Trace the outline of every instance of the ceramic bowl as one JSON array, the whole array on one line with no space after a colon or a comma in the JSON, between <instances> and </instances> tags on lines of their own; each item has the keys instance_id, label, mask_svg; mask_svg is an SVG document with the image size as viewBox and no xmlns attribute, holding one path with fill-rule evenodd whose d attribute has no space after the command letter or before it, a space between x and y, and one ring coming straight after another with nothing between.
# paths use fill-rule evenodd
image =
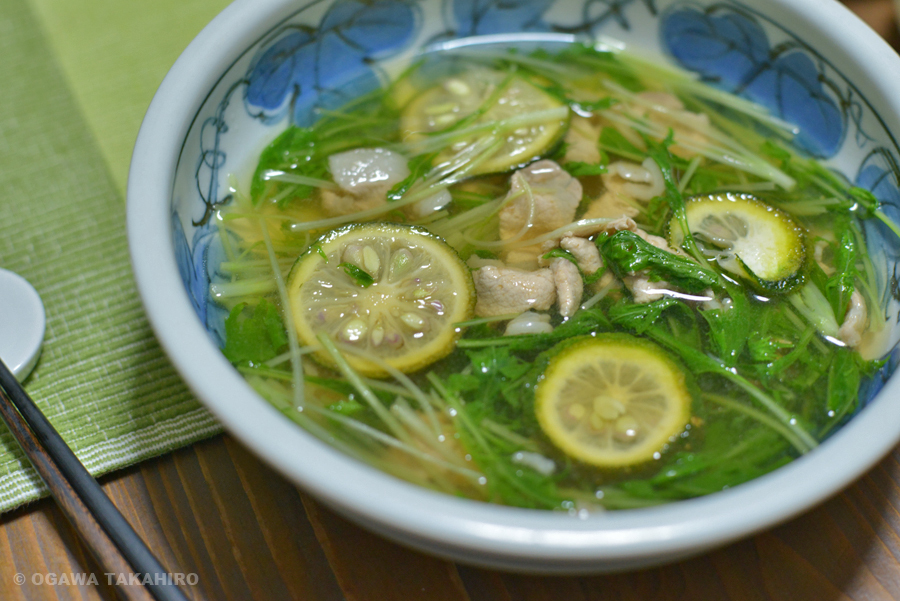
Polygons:
<instances>
[{"instance_id":1,"label":"ceramic bowl","mask_svg":"<svg viewBox=\"0 0 900 601\"><path fill-rule=\"evenodd\" d=\"M900 79L883 76L900 70L900 57L840 3L832 0L519 0L237 0L203 30L173 66L148 109L134 152L128 188L128 234L137 284L156 336L191 389L235 437L293 482L355 522L402 543L455 560L492 567L552 573L612 571L659 564L705 551L789 519L839 491L883 457L900 439L900 381L888 378L895 360L862 389L863 410L815 451L762 478L710 496L653 508L578 516L497 506L443 495L408 484L348 458L294 425L253 392L220 352L224 314L208 292L223 256L220 238L208 218L228 198L228 174L246 175L262 148L290 123L308 124L317 107L329 106L377 81L379 74L372 60L409 58L426 43L478 36L525 34L532 40L604 39L621 41L634 51L694 72L724 89L747 96L803 129L798 143L862 187L872 190L895 221L900 217L898 179L900 120ZM895 284L900 246L879 227L866 228L885 296Z\"/></svg>"}]
</instances>

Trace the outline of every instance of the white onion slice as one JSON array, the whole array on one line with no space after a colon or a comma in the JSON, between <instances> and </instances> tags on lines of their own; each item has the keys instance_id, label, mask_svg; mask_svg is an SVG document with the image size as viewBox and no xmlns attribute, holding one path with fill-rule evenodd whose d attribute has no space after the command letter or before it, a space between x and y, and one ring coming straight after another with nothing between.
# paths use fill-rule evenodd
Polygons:
<instances>
[{"instance_id":1,"label":"white onion slice","mask_svg":"<svg viewBox=\"0 0 900 601\"><path fill-rule=\"evenodd\" d=\"M504 334L508 336L514 335L551 333L554 329L550 323L550 315L538 313L531 311L526 311L514 318L508 323Z\"/></svg>"},{"instance_id":2,"label":"white onion slice","mask_svg":"<svg viewBox=\"0 0 900 601\"><path fill-rule=\"evenodd\" d=\"M408 168L406 158L399 154L383 148L359 148L332 155L328 158L330 171L335 182L344 190L357 195L363 190L372 186L392 186L409 176L410 172Z\"/></svg>"}]
</instances>

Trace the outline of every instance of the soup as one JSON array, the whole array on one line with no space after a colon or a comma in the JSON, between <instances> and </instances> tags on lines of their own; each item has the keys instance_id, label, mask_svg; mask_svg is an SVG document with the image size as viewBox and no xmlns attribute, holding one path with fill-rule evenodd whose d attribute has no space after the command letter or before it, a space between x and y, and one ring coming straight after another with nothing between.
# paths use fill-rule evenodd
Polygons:
<instances>
[{"instance_id":1,"label":"soup","mask_svg":"<svg viewBox=\"0 0 900 601\"><path fill-rule=\"evenodd\" d=\"M575 44L550 51L490 47L425 56L379 91L322 114L311 128L290 127L263 151L249 181L233 181L233 201L215 214L229 258L220 268L231 280L213 285L213 293L229 310L223 351L260 395L309 432L350 455L398 477L452 495L523 507L580 511L639 507L712 493L753 479L811 451L857 411L860 385L880 368L885 315L860 223L867 218L888 222L873 196L790 146L798 131L749 103L632 56Z\"/></svg>"}]
</instances>

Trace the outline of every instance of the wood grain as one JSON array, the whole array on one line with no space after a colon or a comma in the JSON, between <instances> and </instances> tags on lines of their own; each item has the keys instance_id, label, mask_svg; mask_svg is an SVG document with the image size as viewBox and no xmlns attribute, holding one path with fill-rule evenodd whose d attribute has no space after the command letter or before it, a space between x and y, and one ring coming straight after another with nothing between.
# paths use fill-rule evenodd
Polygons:
<instances>
[{"instance_id":1,"label":"wood grain","mask_svg":"<svg viewBox=\"0 0 900 601\"><path fill-rule=\"evenodd\" d=\"M341 601L745 601L900 601L900 448L896 449L864 477L838 495L792 521L713 552L672 565L630 573L587 577L537 577L459 565L406 549L351 524L293 487L226 435L122 471L103 479L103 486L130 523L172 573L195 574L198 583L185 589L193 601ZM119 597L54 503L43 501L0 517L0 601L112 601ZM898 49L900 42L890 0L849 0L845 3ZM35 584L34 578L51 574L94 574L100 586ZM25 584L15 584L15 574L25 575Z\"/></svg>"},{"instance_id":2,"label":"wood grain","mask_svg":"<svg viewBox=\"0 0 900 601\"><path fill-rule=\"evenodd\" d=\"M900 33L897 28L897 20L894 13L894 7L891 0L844 0L844 4L855 13L881 36L887 40L895 48L900 47Z\"/></svg>"},{"instance_id":3,"label":"wood grain","mask_svg":"<svg viewBox=\"0 0 900 601\"><path fill-rule=\"evenodd\" d=\"M117 573L127 574L135 571L120 554L115 545L68 481L58 466L50 457L21 417L4 389L0 386L0 415L40 476L47 484L56 501L56 505L94 557L100 561L106 570ZM51 560L45 564L48 573L65 567L65 555L60 541L36 539L42 556L48 553ZM153 601L148 591L140 587L122 587L121 595L131 601ZM0 376L12 377L12 375L0 361ZM20 388L18 392L20 397L24 395ZM46 542L46 550L40 542Z\"/></svg>"},{"instance_id":4,"label":"wood grain","mask_svg":"<svg viewBox=\"0 0 900 601\"><path fill-rule=\"evenodd\" d=\"M399 546L353 525L290 485L226 435L117 473L103 480L105 490L159 558L173 572L197 575L198 583L185 589L193 600L419 601L704 601L875 601L900 599L900 448L847 490L793 521L716 551L672 565L625 574L579 577L530 576L458 565ZM44 501L0 518L0 599L36 601L63 599L86 601L116 599L115 592L55 505ZM94 573L102 586L56 586L32 583L33 575ZM18 587L12 579L17 572L26 575L26 584Z\"/></svg>"},{"instance_id":5,"label":"wood grain","mask_svg":"<svg viewBox=\"0 0 900 601\"><path fill-rule=\"evenodd\" d=\"M56 504L78 536L107 573L116 574L116 582L124 581L117 591L127 601L184 600L178 586L172 587L163 569L140 537L124 519L88 472L20 385L4 363L0 360L0 416L29 461L45 484ZM153 576L146 586L124 579L137 572ZM58 566L50 565L51 572Z\"/></svg>"}]
</instances>

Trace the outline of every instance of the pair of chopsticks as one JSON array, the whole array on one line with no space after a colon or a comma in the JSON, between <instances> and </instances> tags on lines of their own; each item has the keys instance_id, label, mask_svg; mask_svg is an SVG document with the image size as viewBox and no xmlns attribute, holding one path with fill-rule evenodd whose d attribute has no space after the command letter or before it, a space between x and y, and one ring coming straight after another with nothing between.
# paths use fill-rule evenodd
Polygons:
<instances>
[{"instance_id":1,"label":"pair of chopsticks","mask_svg":"<svg viewBox=\"0 0 900 601\"><path fill-rule=\"evenodd\" d=\"M63 512L81 536L99 563L111 573L125 575L127 580L131 574L138 574L140 580L148 582L143 586L127 586L117 589L127 601L188 601L183 592L173 584L171 577L126 520L25 391L5 364L0 359L0 416L7 425Z\"/></svg>"}]
</instances>

